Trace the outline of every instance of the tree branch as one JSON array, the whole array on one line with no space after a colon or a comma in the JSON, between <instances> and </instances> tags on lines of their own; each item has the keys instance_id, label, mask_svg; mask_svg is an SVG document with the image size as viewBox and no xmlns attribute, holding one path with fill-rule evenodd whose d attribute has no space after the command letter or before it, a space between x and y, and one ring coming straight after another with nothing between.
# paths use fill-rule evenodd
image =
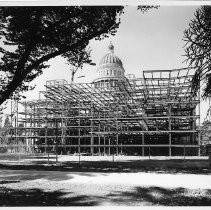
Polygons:
<instances>
[{"instance_id":1,"label":"tree branch","mask_svg":"<svg viewBox=\"0 0 211 210\"><path fill-rule=\"evenodd\" d=\"M107 33L110 28L105 28L107 29L102 30L81 39L79 42L75 43L68 47L64 47L64 48L49 54L42 57L27 67L25 68L23 68L27 61L27 56L24 56L24 59L20 63L17 70L18 70L15 74L12 80L7 86L5 91L0 94L0 105L7 99L8 99L13 92L23 83L26 78L26 77L32 70L37 68L38 66L44 62L48 61L50 59L63 54L69 51L73 50L78 47L84 43L89 42L89 40L90 40L101 35L105 33Z\"/></svg>"}]
</instances>

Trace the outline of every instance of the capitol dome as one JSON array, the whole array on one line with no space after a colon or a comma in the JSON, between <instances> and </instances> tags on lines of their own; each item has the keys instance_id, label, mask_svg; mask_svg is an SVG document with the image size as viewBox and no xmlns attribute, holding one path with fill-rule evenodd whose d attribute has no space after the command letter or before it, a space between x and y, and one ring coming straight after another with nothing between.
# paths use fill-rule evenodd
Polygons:
<instances>
[{"instance_id":1,"label":"capitol dome","mask_svg":"<svg viewBox=\"0 0 211 210\"><path fill-rule=\"evenodd\" d=\"M108 48L110 52L108 53L104 56L103 57L100 62L99 65L99 66L111 64L112 65L116 64L117 65L121 67L122 67L122 62L114 53L114 47L112 43L111 42L109 46L108 47Z\"/></svg>"},{"instance_id":2,"label":"capitol dome","mask_svg":"<svg viewBox=\"0 0 211 210\"><path fill-rule=\"evenodd\" d=\"M95 87L108 87L115 86L117 81L120 81L125 79L124 73L125 71L123 67L123 64L119 57L117 57L114 53L114 47L112 43L110 43L109 47L108 45L109 53L105 54L100 61L99 66L97 69L98 78L93 81L93 82L95 85Z\"/></svg>"}]
</instances>

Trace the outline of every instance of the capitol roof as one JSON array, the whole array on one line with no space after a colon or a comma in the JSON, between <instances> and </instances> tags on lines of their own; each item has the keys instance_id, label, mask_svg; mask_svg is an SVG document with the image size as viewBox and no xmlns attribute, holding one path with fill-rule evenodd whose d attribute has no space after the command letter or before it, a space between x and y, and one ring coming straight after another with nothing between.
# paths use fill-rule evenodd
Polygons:
<instances>
[{"instance_id":1,"label":"capitol roof","mask_svg":"<svg viewBox=\"0 0 211 210\"><path fill-rule=\"evenodd\" d=\"M121 67L123 66L122 62L119 57L117 57L114 53L114 47L112 43L111 42L109 46L108 47L108 48L110 52L105 55L104 55L99 64L99 66L110 64L115 64Z\"/></svg>"}]
</instances>

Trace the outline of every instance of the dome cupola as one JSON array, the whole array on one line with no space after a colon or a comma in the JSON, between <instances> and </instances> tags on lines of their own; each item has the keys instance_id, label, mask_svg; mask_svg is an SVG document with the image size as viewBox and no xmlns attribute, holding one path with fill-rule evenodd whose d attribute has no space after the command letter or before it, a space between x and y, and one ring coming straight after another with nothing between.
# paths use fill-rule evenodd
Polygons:
<instances>
[{"instance_id":1,"label":"dome cupola","mask_svg":"<svg viewBox=\"0 0 211 210\"><path fill-rule=\"evenodd\" d=\"M108 47L109 52L105 55L104 55L100 61L99 65L97 69L98 76L96 80L94 80L94 84L96 82L107 81L109 84L109 80L111 81L115 81L124 80L125 78L124 73L125 71L123 67L123 64L119 57L117 57L114 53L114 46L111 42Z\"/></svg>"},{"instance_id":2,"label":"dome cupola","mask_svg":"<svg viewBox=\"0 0 211 210\"><path fill-rule=\"evenodd\" d=\"M108 53L104 56L103 57L100 62L99 65L99 66L110 65L116 65L122 67L123 67L122 62L114 53L114 47L112 43L110 43L108 47L109 51L109 53Z\"/></svg>"}]
</instances>

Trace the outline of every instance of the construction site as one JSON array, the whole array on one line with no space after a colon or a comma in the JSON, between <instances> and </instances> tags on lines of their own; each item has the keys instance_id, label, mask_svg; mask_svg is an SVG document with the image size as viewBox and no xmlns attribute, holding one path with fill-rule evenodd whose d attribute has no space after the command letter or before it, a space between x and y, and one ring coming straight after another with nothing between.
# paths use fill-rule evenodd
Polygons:
<instances>
[{"instance_id":1,"label":"construction site","mask_svg":"<svg viewBox=\"0 0 211 210\"><path fill-rule=\"evenodd\" d=\"M47 153L52 153L67 155L75 154L88 155L114 155L165 156L200 156L200 134L199 130L200 112L200 95L193 96L191 88L191 81L194 74L194 69L188 68L168 70L145 70L139 79L131 74L124 76L124 69L121 61L113 52L114 48L111 43L109 47L110 52L103 57L97 70L99 77L91 83L73 83L69 84L66 80L56 80L46 81L45 90L39 92L39 99L31 101L13 101L11 108L11 117L12 125L9 140L12 146L6 145L11 151L15 149L17 145L21 143L21 147L24 152Z\"/></svg>"}]
</instances>

